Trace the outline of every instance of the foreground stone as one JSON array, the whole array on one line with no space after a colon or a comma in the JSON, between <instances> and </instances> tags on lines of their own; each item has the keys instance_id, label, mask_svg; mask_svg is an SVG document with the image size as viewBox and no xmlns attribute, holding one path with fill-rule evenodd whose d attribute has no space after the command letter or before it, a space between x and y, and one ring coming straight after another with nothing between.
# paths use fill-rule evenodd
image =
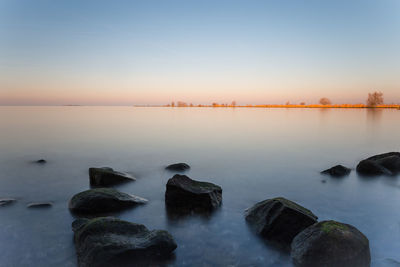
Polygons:
<instances>
[{"instance_id":1,"label":"foreground stone","mask_svg":"<svg viewBox=\"0 0 400 267\"><path fill-rule=\"evenodd\" d=\"M188 164L184 163L175 163L177 164L172 164L166 167L167 170L176 171L184 171L191 168L190 167Z\"/></svg>"},{"instance_id":2,"label":"foreground stone","mask_svg":"<svg viewBox=\"0 0 400 267\"><path fill-rule=\"evenodd\" d=\"M390 152L388 153L382 154L371 157L361 161L357 166L357 172L363 175L373 176L376 175L394 175L400 172L400 152Z\"/></svg>"},{"instance_id":3,"label":"foreground stone","mask_svg":"<svg viewBox=\"0 0 400 267\"><path fill-rule=\"evenodd\" d=\"M179 175L177 174L167 181L165 199L167 207L171 210L182 211L184 212L189 210L200 211L210 211L220 206L222 202L222 188L219 186L211 183L198 181L190 179L187 175Z\"/></svg>"},{"instance_id":4,"label":"foreground stone","mask_svg":"<svg viewBox=\"0 0 400 267\"><path fill-rule=\"evenodd\" d=\"M137 179L131 175L130 174L121 172L115 171L111 168L107 167L103 167L101 168L89 168L89 172L90 184L93 186L108 186L113 185L124 182L134 181Z\"/></svg>"},{"instance_id":5,"label":"foreground stone","mask_svg":"<svg viewBox=\"0 0 400 267\"><path fill-rule=\"evenodd\" d=\"M265 200L256 204L252 207L246 210L245 215L246 220L256 233L267 239L275 242L285 247L289 246L295 236L303 230L313 224L317 222L318 217L314 215L311 211L291 201L281 197Z\"/></svg>"},{"instance_id":6,"label":"foreground stone","mask_svg":"<svg viewBox=\"0 0 400 267\"><path fill-rule=\"evenodd\" d=\"M0 198L0 206L4 206L14 203L16 200L17 199L11 198Z\"/></svg>"},{"instance_id":7,"label":"foreground stone","mask_svg":"<svg viewBox=\"0 0 400 267\"><path fill-rule=\"evenodd\" d=\"M74 239L78 260L79 266L84 267L113 266L136 266L147 263L145 266L152 266L151 262L157 258L165 257L169 255L176 249L177 245L174 239L167 231L159 230L150 231L143 225L129 222L110 217L101 217L90 220L86 219L79 219L74 221L72 225L74 233Z\"/></svg>"},{"instance_id":8,"label":"foreground stone","mask_svg":"<svg viewBox=\"0 0 400 267\"><path fill-rule=\"evenodd\" d=\"M317 267L321 266L328 267L363 267L370 266L370 256L369 241L361 232L351 225L341 223L334 221L323 221L309 227L296 236L293 241L291 247L291 256L295 266L304 267Z\"/></svg>"},{"instance_id":9,"label":"foreground stone","mask_svg":"<svg viewBox=\"0 0 400 267\"><path fill-rule=\"evenodd\" d=\"M33 203L29 203L27 206L27 208L41 208L50 207L52 206L52 202L31 202Z\"/></svg>"},{"instance_id":10,"label":"foreground stone","mask_svg":"<svg viewBox=\"0 0 400 267\"><path fill-rule=\"evenodd\" d=\"M349 175L351 171L352 170L348 168L341 165L337 165L329 169L322 171L321 174L325 174L330 175L334 177L341 177Z\"/></svg>"},{"instance_id":11,"label":"foreground stone","mask_svg":"<svg viewBox=\"0 0 400 267\"><path fill-rule=\"evenodd\" d=\"M136 196L124 193L111 188L97 188L84 191L73 196L69 203L69 209L73 212L86 214L97 213L103 213L117 211L134 206L141 204L147 203L146 199Z\"/></svg>"}]
</instances>

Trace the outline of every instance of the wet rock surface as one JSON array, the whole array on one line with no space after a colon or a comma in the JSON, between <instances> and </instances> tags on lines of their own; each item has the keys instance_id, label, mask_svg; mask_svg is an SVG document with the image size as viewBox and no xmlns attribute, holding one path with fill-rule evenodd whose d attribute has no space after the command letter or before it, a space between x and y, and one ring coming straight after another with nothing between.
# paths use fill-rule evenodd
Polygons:
<instances>
[{"instance_id":1,"label":"wet rock surface","mask_svg":"<svg viewBox=\"0 0 400 267\"><path fill-rule=\"evenodd\" d=\"M341 177L349 175L351 171L351 169L346 167L342 165L337 165L333 167L323 171L320 173L323 174L330 175L334 177Z\"/></svg>"},{"instance_id":2,"label":"wet rock surface","mask_svg":"<svg viewBox=\"0 0 400 267\"><path fill-rule=\"evenodd\" d=\"M139 204L144 204L148 202L146 199L136 196L124 193L114 189L110 188L97 188L84 191L73 196L69 203L69 208L72 212L84 214L103 213L117 211L138 205Z\"/></svg>"},{"instance_id":3,"label":"wet rock surface","mask_svg":"<svg viewBox=\"0 0 400 267\"><path fill-rule=\"evenodd\" d=\"M357 173L368 176L385 175L397 175L400 171L400 152L390 152L388 153L382 154L371 157L361 161L357 166Z\"/></svg>"},{"instance_id":4,"label":"wet rock surface","mask_svg":"<svg viewBox=\"0 0 400 267\"><path fill-rule=\"evenodd\" d=\"M313 224L316 223L318 218L309 210L291 201L281 197L265 200L256 204L252 207L246 210L245 215L246 220L252 229L259 235L280 245L285 248L288 248L294 237L303 230Z\"/></svg>"},{"instance_id":5,"label":"wet rock surface","mask_svg":"<svg viewBox=\"0 0 400 267\"><path fill-rule=\"evenodd\" d=\"M174 163L176 164L172 164L166 167L167 170L174 171L184 171L190 169L190 166L188 164L184 163Z\"/></svg>"},{"instance_id":6,"label":"wet rock surface","mask_svg":"<svg viewBox=\"0 0 400 267\"><path fill-rule=\"evenodd\" d=\"M17 199L11 198L0 198L0 207L2 206L6 206L11 204L17 201L15 200Z\"/></svg>"},{"instance_id":7,"label":"wet rock surface","mask_svg":"<svg viewBox=\"0 0 400 267\"><path fill-rule=\"evenodd\" d=\"M93 186L109 186L125 182L134 181L137 179L131 175L130 174L121 172L115 171L111 168L107 167L102 167L100 168L89 168L89 172L90 184Z\"/></svg>"},{"instance_id":8,"label":"wet rock surface","mask_svg":"<svg viewBox=\"0 0 400 267\"><path fill-rule=\"evenodd\" d=\"M357 229L350 225L334 221L323 221L309 227L297 235L294 239L291 246L291 255L294 266L302 267L317 267L321 266L332 267L365 267L370 266L370 252L368 239Z\"/></svg>"},{"instance_id":9,"label":"wet rock surface","mask_svg":"<svg viewBox=\"0 0 400 267\"><path fill-rule=\"evenodd\" d=\"M191 210L201 212L206 211L210 211L220 206L222 202L222 189L220 186L207 182L196 181L184 175L177 175L168 180L166 187L165 200L167 207L170 212L187 212Z\"/></svg>"},{"instance_id":10,"label":"wet rock surface","mask_svg":"<svg viewBox=\"0 0 400 267\"><path fill-rule=\"evenodd\" d=\"M160 230L149 230L143 225L129 222L110 217L101 217L89 220L87 219L79 219L74 221L72 225L74 233L74 240L76 251L78 258L78 266L83 267L116 266L163 266L160 262L169 258L177 246L173 237L166 231Z\"/></svg>"},{"instance_id":11,"label":"wet rock surface","mask_svg":"<svg viewBox=\"0 0 400 267\"><path fill-rule=\"evenodd\" d=\"M53 205L52 202L32 202L27 204L27 208L44 208L51 207Z\"/></svg>"}]
</instances>

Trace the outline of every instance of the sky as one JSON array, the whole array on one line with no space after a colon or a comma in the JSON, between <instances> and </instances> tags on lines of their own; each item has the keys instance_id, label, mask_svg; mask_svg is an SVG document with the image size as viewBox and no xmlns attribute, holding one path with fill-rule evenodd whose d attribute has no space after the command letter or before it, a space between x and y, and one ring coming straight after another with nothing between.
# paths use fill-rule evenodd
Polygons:
<instances>
[{"instance_id":1,"label":"sky","mask_svg":"<svg viewBox=\"0 0 400 267\"><path fill-rule=\"evenodd\" d=\"M229 103L234 100L239 104L274 104L307 102L316 104L321 97L328 97L334 103L364 103L369 92L380 91L384 93L385 103L400 103L400 1L396 0L273 0L145 0L141 1L67 0L0 0L0 105L109 105L164 104L179 100L194 104Z\"/></svg>"}]
</instances>

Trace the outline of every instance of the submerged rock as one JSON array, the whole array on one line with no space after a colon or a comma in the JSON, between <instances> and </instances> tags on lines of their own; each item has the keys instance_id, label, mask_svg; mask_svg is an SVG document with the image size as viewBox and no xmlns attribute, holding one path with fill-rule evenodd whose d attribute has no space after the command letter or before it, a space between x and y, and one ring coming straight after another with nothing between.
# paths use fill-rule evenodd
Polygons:
<instances>
[{"instance_id":1,"label":"submerged rock","mask_svg":"<svg viewBox=\"0 0 400 267\"><path fill-rule=\"evenodd\" d=\"M0 206L4 206L14 203L16 200L17 199L11 198L0 198Z\"/></svg>"},{"instance_id":2,"label":"submerged rock","mask_svg":"<svg viewBox=\"0 0 400 267\"><path fill-rule=\"evenodd\" d=\"M39 164L44 164L48 162L44 159L40 159L35 162Z\"/></svg>"},{"instance_id":3,"label":"submerged rock","mask_svg":"<svg viewBox=\"0 0 400 267\"><path fill-rule=\"evenodd\" d=\"M33 203L29 203L27 206L27 208L41 208L50 207L52 206L52 202L31 202Z\"/></svg>"},{"instance_id":4,"label":"submerged rock","mask_svg":"<svg viewBox=\"0 0 400 267\"><path fill-rule=\"evenodd\" d=\"M246 220L256 233L267 239L275 242L285 247L289 246L295 236L300 232L309 226L317 222L318 217L314 215L311 211L291 201L281 197L265 200L256 204L252 207L246 210L245 215Z\"/></svg>"},{"instance_id":5,"label":"submerged rock","mask_svg":"<svg viewBox=\"0 0 400 267\"><path fill-rule=\"evenodd\" d=\"M108 186L123 182L131 181L135 181L137 179L136 178L129 174L116 171L115 171L111 168L107 167L104 167L100 168L89 168L90 185L95 186Z\"/></svg>"},{"instance_id":6,"label":"submerged rock","mask_svg":"<svg viewBox=\"0 0 400 267\"><path fill-rule=\"evenodd\" d=\"M303 267L317 267L321 266L330 267L363 267L370 266L370 256L369 241L359 230L352 226L334 221L323 221L309 227L296 236L293 241L291 247L291 256L295 266Z\"/></svg>"},{"instance_id":7,"label":"submerged rock","mask_svg":"<svg viewBox=\"0 0 400 267\"><path fill-rule=\"evenodd\" d=\"M110 217L101 217L89 220L87 219L79 219L74 221L72 225L74 233L74 239L78 260L78 266L83 267L114 266L146 266L153 266L151 262L158 258L167 257L176 249L177 245L174 239L167 231L159 230L149 230L143 225L129 222ZM119 264L114 265L115 261ZM122 258L125 264L122 263Z\"/></svg>"},{"instance_id":8,"label":"submerged rock","mask_svg":"<svg viewBox=\"0 0 400 267\"><path fill-rule=\"evenodd\" d=\"M390 152L388 153L382 154L371 157L361 161L357 166L357 172L363 175L367 175L371 176L376 175L394 175L400 172L400 152Z\"/></svg>"},{"instance_id":9,"label":"submerged rock","mask_svg":"<svg viewBox=\"0 0 400 267\"><path fill-rule=\"evenodd\" d=\"M184 163L175 163L177 164L172 164L166 167L167 170L176 171L184 171L191 168L190 167L188 164Z\"/></svg>"},{"instance_id":10,"label":"submerged rock","mask_svg":"<svg viewBox=\"0 0 400 267\"><path fill-rule=\"evenodd\" d=\"M342 177L350 174L351 170L351 169L348 168L341 165L337 165L329 169L322 171L321 174L327 174L336 177Z\"/></svg>"},{"instance_id":11,"label":"submerged rock","mask_svg":"<svg viewBox=\"0 0 400 267\"><path fill-rule=\"evenodd\" d=\"M221 205L222 201L222 188L219 186L211 183L198 181L190 179L187 175L179 175L177 174L168 180L166 187L165 200L167 206L170 210L183 211L193 210L196 211L209 211L214 209Z\"/></svg>"},{"instance_id":12,"label":"submerged rock","mask_svg":"<svg viewBox=\"0 0 400 267\"><path fill-rule=\"evenodd\" d=\"M147 203L146 199L136 196L124 193L111 188L97 188L84 191L73 196L69 203L69 208L72 212L88 214L95 213L103 213L116 211L120 210L141 204Z\"/></svg>"}]
</instances>

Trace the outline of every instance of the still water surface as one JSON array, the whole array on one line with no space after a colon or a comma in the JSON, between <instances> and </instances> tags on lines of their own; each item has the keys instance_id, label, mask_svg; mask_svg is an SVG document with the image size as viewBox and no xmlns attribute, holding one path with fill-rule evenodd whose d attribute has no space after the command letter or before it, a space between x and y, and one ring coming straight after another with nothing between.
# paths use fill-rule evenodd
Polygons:
<instances>
[{"instance_id":1,"label":"still water surface","mask_svg":"<svg viewBox=\"0 0 400 267\"><path fill-rule=\"evenodd\" d=\"M274 249L252 234L245 222L242 211L259 201L279 196L288 198L312 210L321 220L332 219L354 225L370 239L373 266L400 266L400 177L361 178L354 172L341 180L322 176L318 172L337 164L341 164L354 168L360 159L384 152L399 151L400 110L332 109L173 108L101 107L0 107L0 197L13 197L18 199L17 203L0 208L0 266L77 266L70 225L74 218L68 211L67 202L76 193L89 188L88 167L110 166L117 170L130 172L137 177L137 181L115 187L122 191L150 199L148 204L117 214L120 218L145 225L151 229L165 229L172 233L178 244L174 259L166 263L175 266L291 266L289 256ZM195 179L213 182L223 187L223 206L209 217L196 215L175 219L166 214L164 202L165 184L173 174L164 170L165 165L176 162L187 162L193 167L186 174ZM27 209L26 204L32 201L51 201L55 204L49 209ZM42 158L48 159L48 164L38 165L30 162Z\"/></svg>"}]
</instances>

